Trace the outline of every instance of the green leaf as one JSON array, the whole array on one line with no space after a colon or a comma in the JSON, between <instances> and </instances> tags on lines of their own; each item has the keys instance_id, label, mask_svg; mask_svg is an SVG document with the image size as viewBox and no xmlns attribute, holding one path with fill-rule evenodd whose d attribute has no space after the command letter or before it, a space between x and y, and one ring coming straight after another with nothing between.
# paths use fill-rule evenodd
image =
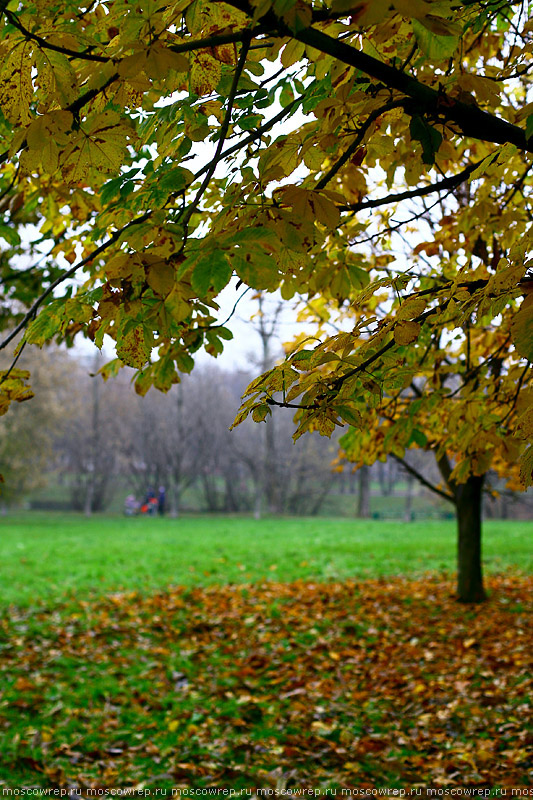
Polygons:
<instances>
[{"instance_id":1,"label":"green leaf","mask_svg":"<svg viewBox=\"0 0 533 800\"><path fill-rule=\"evenodd\" d=\"M5 224L0 224L0 237L4 239L8 244L14 247L20 244L21 240L20 236L17 230Z\"/></svg>"},{"instance_id":2,"label":"green leaf","mask_svg":"<svg viewBox=\"0 0 533 800\"><path fill-rule=\"evenodd\" d=\"M412 117L410 124L410 134L412 139L420 142L423 150L423 162L428 165L434 164L435 159L435 155L439 148L442 141L442 135L436 129L429 125L423 117L417 115Z\"/></svg>"},{"instance_id":3,"label":"green leaf","mask_svg":"<svg viewBox=\"0 0 533 800\"><path fill-rule=\"evenodd\" d=\"M407 444L415 443L418 447L423 448L427 445L427 437L421 430L414 429L411 434L411 436Z\"/></svg>"},{"instance_id":4,"label":"green leaf","mask_svg":"<svg viewBox=\"0 0 533 800\"><path fill-rule=\"evenodd\" d=\"M233 339L233 333L228 329L224 327L219 327L217 328L216 328L219 337L225 340L229 341Z\"/></svg>"},{"instance_id":5,"label":"green leaf","mask_svg":"<svg viewBox=\"0 0 533 800\"><path fill-rule=\"evenodd\" d=\"M354 428L361 429L362 425L362 419L361 415L357 409L344 405L335 405L334 409L342 419Z\"/></svg>"},{"instance_id":6,"label":"green leaf","mask_svg":"<svg viewBox=\"0 0 533 800\"><path fill-rule=\"evenodd\" d=\"M261 404L252 408L252 417L255 422L260 422L265 421L267 416L272 414L270 407L266 404Z\"/></svg>"},{"instance_id":7,"label":"green leaf","mask_svg":"<svg viewBox=\"0 0 533 800\"><path fill-rule=\"evenodd\" d=\"M263 116L258 114L253 115L248 115L244 117L240 118L238 124L241 129L246 130L251 130L256 128L260 126L263 120Z\"/></svg>"},{"instance_id":8,"label":"green leaf","mask_svg":"<svg viewBox=\"0 0 533 800\"><path fill-rule=\"evenodd\" d=\"M178 368L180 372L190 373L194 366L194 360L186 350L179 350L175 356L176 363Z\"/></svg>"},{"instance_id":9,"label":"green leaf","mask_svg":"<svg viewBox=\"0 0 533 800\"><path fill-rule=\"evenodd\" d=\"M235 249L230 255L230 261L240 279L249 286L255 289L262 290L272 290L276 288L279 282L278 267L275 258L271 255L259 250L252 250L248 251Z\"/></svg>"},{"instance_id":10,"label":"green leaf","mask_svg":"<svg viewBox=\"0 0 533 800\"><path fill-rule=\"evenodd\" d=\"M158 188L166 192L178 192L183 190L193 181L194 177L190 171L181 167L173 167L170 169L160 169L155 172Z\"/></svg>"},{"instance_id":11,"label":"green leaf","mask_svg":"<svg viewBox=\"0 0 533 800\"><path fill-rule=\"evenodd\" d=\"M432 32L418 20L412 20L413 30L420 50L430 59L435 61L439 61L450 58L457 49L459 42L459 37L454 35L438 35Z\"/></svg>"},{"instance_id":12,"label":"green leaf","mask_svg":"<svg viewBox=\"0 0 533 800\"><path fill-rule=\"evenodd\" d=\"M225 253L221 250L214 249L208 252L202 253L197 260L193 270L191 282L193 290L203 297L210 291L218 292L225 287L231 278L232 270Z\"/></svg>"},{"instance_id":13,"label":"green leaf","mask_svg":"<svg viewBox=\"0 0 533 800\"><path fill-rule=\"evenodd\" d=\"M294 92L289 84L284 84L280 96L279 101L282 107L284 108L290 104L294 99Z\"/></svg>"},{"instance_id":14,"label":"green leaf","mask_svg":"<svg viewBox=\"0 0 533 800\"><path fill-rule=\"evenodd\" d=\"M41 347L53 337L60 330L62 321L60 316L56 312L58 305L57 301L43 309L35 320L29 326L25 335L25 340L29 343L35 344Z\"/></svg>"},{"instance_id":15,"label":"green leaf","mask_svg":"<svg viewBox=\"0 0 533 800\"><path fill-rule=\"evenodd\" d=\"M351 283L354 288L359 289L365 288L370 282L370 276L368 272L360 267L356 265L352 264L348 264L347 268Z\"/></svg>"}]
</instances>

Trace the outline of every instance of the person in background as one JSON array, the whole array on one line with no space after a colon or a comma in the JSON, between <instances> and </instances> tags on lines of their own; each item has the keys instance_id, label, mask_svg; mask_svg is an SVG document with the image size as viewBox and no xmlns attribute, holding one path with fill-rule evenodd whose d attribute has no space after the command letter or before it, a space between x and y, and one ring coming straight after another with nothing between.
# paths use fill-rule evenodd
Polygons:
<instances>
[{"instance_id":1,"label":"person in background","mask_svg":"<svg viewBox=\"0 0 533 800\"><path fill-rule=\"evenodd\" d=\"M129 494L125 499L124 504L124 513L128 516L132 516L138 514L140 505L133 494Z\"/></svg>"},{"instance_id":2,"label":"person in background","mask_svg":"<svg viewBox=\"0 0 533 800\"><path fill-rule=\"evenodd\" d=\"M160 486L158 492L158 512L160 516L163 516L165 512L165 505L166 499L165 494L165 490L164 486Z\"/></svg>"},{"instance_id":3,"label":"person in background","mask_svg":"<svg viewBox=\"0 0 533 800\"><path fill-rule=\"evenodd\" d=\"M158 507L158 500L155 493L154 489L150 487L147 491L143 505L141 507L141 513L151 516L155 515Z\"/></svg>"}]
</instances>

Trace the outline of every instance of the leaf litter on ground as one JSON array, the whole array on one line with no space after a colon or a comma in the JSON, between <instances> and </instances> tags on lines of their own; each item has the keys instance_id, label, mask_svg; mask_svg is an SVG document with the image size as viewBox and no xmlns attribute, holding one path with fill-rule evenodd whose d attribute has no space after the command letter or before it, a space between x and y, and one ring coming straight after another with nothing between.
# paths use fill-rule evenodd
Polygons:
<instances>
[{"instance_id":1,"label":"leaf litter on ground","mask_svg":"<svg viewBox=\"0 0 533 800\"><path fill-rule=\"evenodd\" d=\"M76 787L266 787L280 785L305 788L439 786L523 786L533 783L531 577L507 575L489 577L490 602L479 606L462 606L454 600L450 582L440 576L414 580L398 578L340 582L210 586L168 589L146 597L132 592L31 609L13 609L0 625L0 725L1 749L0 786Z\"/></svg>"}]
</instances>

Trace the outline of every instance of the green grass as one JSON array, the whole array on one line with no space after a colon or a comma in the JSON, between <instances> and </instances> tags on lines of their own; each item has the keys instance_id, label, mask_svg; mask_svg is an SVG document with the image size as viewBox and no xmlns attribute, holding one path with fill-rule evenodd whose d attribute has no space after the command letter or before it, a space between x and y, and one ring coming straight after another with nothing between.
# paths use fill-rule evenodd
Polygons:
<instances>
[{"instance_id":1,"label":"green grass","mask_svg":"<svg viewBox=\"0 0 533 800\"><path fill-rule=\"evenodd\" d=\"M172 519L96 516L90 519L73 513L16 513L0 522L0 558L2 565L1 604L30 605L39 600L51 601L68 594L104 593L125 588L147 591L171 585L256 582L266 578L284 582L300 578L326 580L398 574L416 575L428 571L453 571L455 567L455 521L429 520L411 523L321 518L291 518L255 520L243 517L200 516ZM533 566L531 539L533 525L527 522L491 521L484 525L484 561L487 571L499 572L508 568L531 573Z\"/></svg>"}]
</instances>

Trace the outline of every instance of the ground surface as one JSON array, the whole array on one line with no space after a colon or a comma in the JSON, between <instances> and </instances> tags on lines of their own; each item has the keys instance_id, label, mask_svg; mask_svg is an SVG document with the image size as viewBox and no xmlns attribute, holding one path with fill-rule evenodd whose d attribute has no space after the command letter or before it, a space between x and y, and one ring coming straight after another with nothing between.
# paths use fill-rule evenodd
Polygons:
<instances>
[{"instance_id":1,"label":"ground surface","mask_svg":"<svg viewBox=\"0 0 533 800\"><path fill-rule=\"evenodd\" d=\"M120 589L151 590L168 586L259 581L267 579L285 582L301 579L335 580L354 577L451 571L455 570L455 524L453 520L413 522L307 518L282 518L255 520L246 517L198 516L176 520L154 518L94 517L88 520L77 514L28 513L0 519L0 560L3 578L0 587L0 603L30 604L41 598L59 598L67 592L82 595ZM487 571L499 572L509 568L533 574L532 522L491 522L484 525L484 564Z\"/></svg>"},{"instance_id":2,"label":"ground surface","mask_svg":"<svg viewBox=\"0 0 533 800\"><path fill-rule=\"evenodd\" d=\"M183 589L146 596L115 594L97 601L16 613L2 630L0 722L3 748L0 786L85 787L276 787L301 787L526 786L533 784L531 593L532 578L491 578L492 601L486 607L466 608L453 601L448 581L367 580L359 582L274 584Z\"/></svg>"},{"instance_id":3,"label":"ground surface","mask_svg":"<svg viewBox=\"0 0 533 800\"><path fill-rule=\"evenodd\" d=\"M20 603L4 608L0 621L0 787L272 788L280 790L425 786L524 787L533 785L533 692L532 577L524 574L530 524L502 523L487 526L485 550L489 567L511 570L488 578L489 603L466 608L453 600L453 576L377 577L383 572L453 568L453 528L443 523L414 524L292 520L251 522L243 519L131 520L47 516L4 521L1 538L9 599ZM189 585L162 589L169 582Z\"/></svg>"}]
</instances>

